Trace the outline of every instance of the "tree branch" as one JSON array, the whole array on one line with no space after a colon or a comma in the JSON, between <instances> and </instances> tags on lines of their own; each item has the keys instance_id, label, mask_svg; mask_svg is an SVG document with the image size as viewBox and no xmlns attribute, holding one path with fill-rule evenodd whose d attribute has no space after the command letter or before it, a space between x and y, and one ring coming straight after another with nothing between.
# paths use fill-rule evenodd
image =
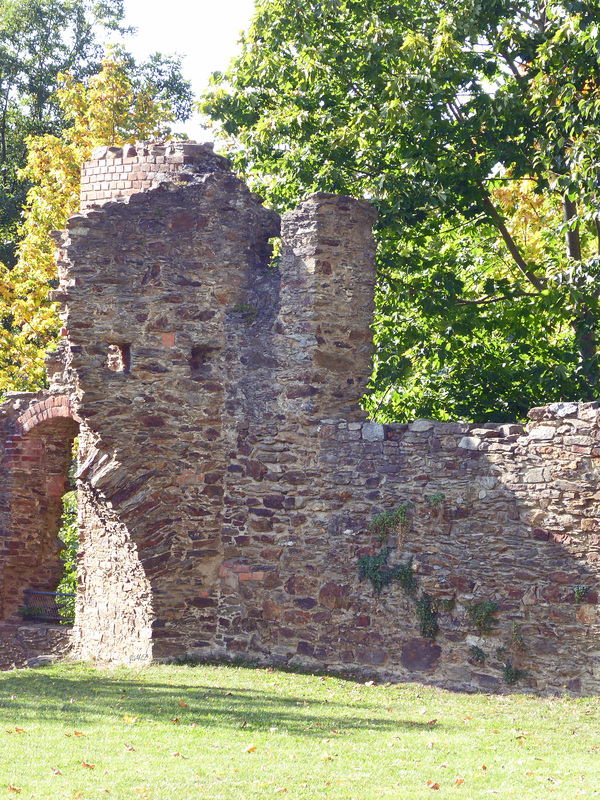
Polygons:
<instances>
[{"instance_id":1,"label":"tree branch","mask_svg":"<svg viewBox=\"0 0 600 800\"><path fill-rule=\"evenodd\" d=\"M520 271L535 288L540 292L543 288L543 283L529 268L510 233L507 228L502 217L496 208L482 182L477 179L476 183L481 192L483 205L496 225L511 255L514 262Z\"/></svg>"},{"instance_id":2,"label":"tree branch","mask_svg":"<svg viewBox=\"0 0 600 800\"><path fill-rule=\"evenodd\" d=\"M577 218L577 208L576 203L569 198L566 193L563 197L563 210L564 220L567 224L566 233L567 256L577 261L581 261L582 257L581 251L580 232L578 223L572 228L568 223L572 220Z\"/></svg>"}]
</instances>

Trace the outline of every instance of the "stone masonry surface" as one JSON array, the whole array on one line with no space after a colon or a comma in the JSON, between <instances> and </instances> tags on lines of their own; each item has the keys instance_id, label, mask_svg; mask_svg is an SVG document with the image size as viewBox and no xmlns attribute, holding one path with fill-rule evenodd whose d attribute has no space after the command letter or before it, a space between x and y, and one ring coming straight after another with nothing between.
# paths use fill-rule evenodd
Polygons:
<instances>
[{"instance_id":1,"label":"stone masonry surface","mask_svg":"<svg viewBox=\"0 0 600 800\"><path fill-rule=\"evenodd\" d=\"M516 687L551 692L597 693L600 689L597 589L600 552L599 498L600 412L596 404L562 403L531 410L529 425L480 425L423 420L387 426L367 421L358 403L370 375L374 280L373 209L363 201L323 193L312 195L281 220L281 255L277 266L271 262L271 240L280 235L280 222L207 145L175 143L100 150L83 169L82 209L58 235L60 287L51 297L62 305L65 337L58 352L49 356L50 390L10 395L0 407L0 659L0 668L44 652L64 652L66 633L20 638L18 612L25 588L54 589L60 577L58 530L73 437L79 435L78 471L80 546L76 621L69 640L73 655L118 664L187 656L226 658L239 655L264 662L341 669L472 690L506 690L507 664L527 672ZM408 597L396 581L376 595L369 581L359 579L359 560L388 548L388 565L409 564L418 588ZM374 516L406 503L408 523L376 534L369 529ZM415 600L431 608L440 629L435 638L423 637ZM473 620L482 603L496 603L488 630Z\"/></svg>"}]
</instances>

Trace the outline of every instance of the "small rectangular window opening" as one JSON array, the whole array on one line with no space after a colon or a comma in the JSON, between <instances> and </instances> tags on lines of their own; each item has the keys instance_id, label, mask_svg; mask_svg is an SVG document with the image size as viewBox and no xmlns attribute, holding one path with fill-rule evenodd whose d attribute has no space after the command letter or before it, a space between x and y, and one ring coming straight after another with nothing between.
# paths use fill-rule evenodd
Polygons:
<instances>
[{"instance_id":1,"label":"small rectangular window opening","mask_svg":"<svg viewBox=\"0 0 600 800\"><path fill-rule=\"evenodd\" d=\"M109 346L108 351L107 364L109 369L114 372L130 373L131 359L130 344L113 344Z\"/></svg>"},{"instance_id":2,"label":"small rectangular window opening","mask_svg":"<svg viewBox=\"0 0 600 800\"><path fill-rule=\"evenodd\" d=\"M202 345L192 347L189 359L189 363L192 379L201 379L209 377L211 373L211 360L216 349L206 345Z\"/></svg>"}]
</instances>

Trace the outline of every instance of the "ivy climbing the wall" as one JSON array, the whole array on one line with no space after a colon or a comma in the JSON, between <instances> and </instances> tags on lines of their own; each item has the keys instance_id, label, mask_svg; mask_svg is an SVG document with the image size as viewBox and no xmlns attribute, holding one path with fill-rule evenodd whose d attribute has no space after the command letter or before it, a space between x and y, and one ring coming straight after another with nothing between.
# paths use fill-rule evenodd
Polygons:
<instances>
[{"instance_id":1,"label":"ivy climbing the wall","mask_svg":"<svg viewBox=\"0 0 600 800\"><path fill-rule=\"evenodd\" d=\"M388 559L391 553L391 547L384 546L378 553L362 555L359 559L358 568L360 579L369 579L377 596L379 596L384 588L394 582L399 583L406 596L413 600L421 634L425 638L434 640L439 630L437 619L438 610L450 611L454 604L454 599L437 599L423 591L417 596L418 582L412 566L412 558L403 564L388 565ZM385 511L374 516L369 526L369 531L376 535L379 544L383 545L391 533L398 533L398 543L401 544L411 525L413 503L401 503L396 509ZM439 504L445 496L439 494Z\"/></svg>"},{"instance_id":2,"label":"ivy climbing the wall","mask_svg":"<svg viewBox=\"0 0 600 800\"><path fill-rule=\"evenodd\" d=\"M413 595L418 587L412 568L412 559L405 564L388 565L387 561L391 551L386 547L377 554L373 555L365 554L359 558L359 575L361 579L368 579L371 583L375 592L379 596L384 587L395 581L399 583L407 595Z\"/></svg>"}]
</instances>

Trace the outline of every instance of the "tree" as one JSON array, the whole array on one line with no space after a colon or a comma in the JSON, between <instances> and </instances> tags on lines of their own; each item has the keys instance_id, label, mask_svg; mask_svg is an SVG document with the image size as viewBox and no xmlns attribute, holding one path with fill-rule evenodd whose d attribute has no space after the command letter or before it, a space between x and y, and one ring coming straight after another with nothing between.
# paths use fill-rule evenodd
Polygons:
<instances>
[{"instance_id":1,"label":"tree","mask_svg":"<svg viewBox=\"0 0 600 800\"><path fill-rule=\"evenodd\" d=\"M104 30L122 30L123 0L108 0L98 3L87 0L3 0L0 4L0 260L10 265L14 263L20 214L29 186L19 173L26 161L26 136L60 132L64 124L62 111L54 96L58 74L69 71L80 81L98 71L102 54L97 35Z\"/></svg>"},{"instance_id":2,"label":"tree","mask_svg":"<svg viewBox=\"0 0 600 800\"><path fill-rule=\"evenodd\" d=\"M256 188L283 210L308 191L325 190L364 196L376 204L379 278L375 328L376 358L368 409L381 419L404 419L416 416L508 420L522 417L529 406L566 397L590 399L597 394L599 371L596 343L598 316L598 227L596 207L599 99L598 50L598 13L595 2L552 0L458 0L450 6L438 0L390 3L385 0L309 0L299 6L289 0L259 0L253 23L243 41L242 51L224 76L217 73L200 106L218 128L240 170L256 174Z\"/></svg>"},{"instance_id":3,"label":"tree","mask_svg":"<svg viewBox=\"0 0 600 800\"><path fill-rule=\"evenodd\" d=\"M69 216L79 208L80 165L90 158L94 147L101 145L118 145L139 140L164 137L170 131L165 125L174 118L164 89L140 80L140 72L134 75L136 87L128 71L128 62L105 59L100 72L86 84L76 81L70 73L59 76L60 87L55 96L68 125L61 136L50 134L29 137L27 164L19 176L30 183L15 266L0 265L0 390L38 388L44 384L44 354L56 341L60 324L56 305L47 301L48 291L56 282L56 252L50 232L63 228Z\"/></svg>"}]
</instances>

